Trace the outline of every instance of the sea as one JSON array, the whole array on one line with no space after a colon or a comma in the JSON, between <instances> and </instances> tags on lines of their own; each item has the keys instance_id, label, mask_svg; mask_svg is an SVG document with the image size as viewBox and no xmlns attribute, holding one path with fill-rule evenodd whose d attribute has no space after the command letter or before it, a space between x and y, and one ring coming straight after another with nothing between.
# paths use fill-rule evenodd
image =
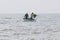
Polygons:
<instances>
[{"instance_id":1,"label":"sea","mask_svg":"<svg viewBox=\"0 0 60 40\"><path fill-rule=\"evenodd\" d=\"M37 14L37 18L36 16L35 21L26 21L23 19L25 14L0 14L0 40L60 40L60 14Z\"/></svg>"}]
</instances>

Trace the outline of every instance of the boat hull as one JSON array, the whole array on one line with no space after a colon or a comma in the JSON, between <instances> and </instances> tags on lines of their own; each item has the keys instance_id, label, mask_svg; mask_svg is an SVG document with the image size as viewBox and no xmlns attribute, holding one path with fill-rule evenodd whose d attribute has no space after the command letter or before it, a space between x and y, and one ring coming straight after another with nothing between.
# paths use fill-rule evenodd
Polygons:
<instances>
[{"instance_id":1,"label":"boat hull","mask_svg":"<svg viewBox=\"0 0 60 40\"><path fill-rule=\"evenodd\" d=\"M35 21L35 19L31 19L29 18L27 19L23 18L24 21Z\"/></svg>"}]
</instances>

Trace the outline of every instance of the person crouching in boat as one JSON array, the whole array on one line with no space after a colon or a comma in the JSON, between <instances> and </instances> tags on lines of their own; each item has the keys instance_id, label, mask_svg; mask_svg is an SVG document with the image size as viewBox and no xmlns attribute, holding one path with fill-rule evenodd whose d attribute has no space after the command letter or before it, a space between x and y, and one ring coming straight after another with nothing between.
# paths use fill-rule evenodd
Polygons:
<instances>
[{"instance_id":1,"label":"person crouching in boat","mask_svg":"<svg viewBox=\"0 0 60 40\"><path fill-rule=\"evenodd\" d=\"M32 19L36 18L37 15L32 12L30 16L30 19Z\"/></svg>"},{"instance_id":2,"label":"person crouching in boat","mask_svg":"<svg viewBox=\"0 0 60 40\"><path fill-rule=\"evenodd\" d=\"M29 15L28 17L28 13L26 13L24 17L26 18L24 19L28 19Z\"/></svg>"}]
</instances>

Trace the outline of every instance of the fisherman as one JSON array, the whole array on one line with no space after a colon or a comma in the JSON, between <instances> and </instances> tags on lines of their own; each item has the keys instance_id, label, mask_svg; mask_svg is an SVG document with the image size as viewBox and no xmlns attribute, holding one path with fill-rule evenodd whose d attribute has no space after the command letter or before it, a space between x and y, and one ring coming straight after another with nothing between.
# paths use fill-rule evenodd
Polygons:
<instances>
[{"instance_id":1,"label":"fisherman","mask_svg":"<svg viewBox=\"0 0 60 40\"><path fill-rule=\"evenodd\" d=\"M30 16L30 19L32 19L36 17L37 15L32 12Z\"/></svg>"},{"instance_id":2,"label":"fisherman","mask_svg":"<svg viewBox=\"0 0 60 40\"><path fill-rule=\"evenodd\" d=\"M25 14L25 19L28 19L29 15L28 17L28 13Z\"/></svg>"}]
</instances>

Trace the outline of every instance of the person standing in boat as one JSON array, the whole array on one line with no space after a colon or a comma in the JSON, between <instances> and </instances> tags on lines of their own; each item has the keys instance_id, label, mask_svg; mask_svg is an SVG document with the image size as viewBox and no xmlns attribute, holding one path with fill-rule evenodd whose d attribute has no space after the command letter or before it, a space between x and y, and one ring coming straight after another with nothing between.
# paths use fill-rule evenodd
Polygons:
<instances>
[{"instance_id":1,"label":"person standing in boat","mask_svg":"<svg viewBox=\"0 0 60 40\"><path fill-rule=\"evenodd\" d=\"M34 19L37 15L32 12L30 16L30 19Z\"/></svg>"},{"instance_id":2,"label":"person standing in boat","mask_svg":"<svg viewBox=\"0 0 60 40\"><path fill-rule=\"evenodd\" d=\"M29 16L27 12L25 15L25 19L28 19Z\"/></svg>"}]
</instances>

